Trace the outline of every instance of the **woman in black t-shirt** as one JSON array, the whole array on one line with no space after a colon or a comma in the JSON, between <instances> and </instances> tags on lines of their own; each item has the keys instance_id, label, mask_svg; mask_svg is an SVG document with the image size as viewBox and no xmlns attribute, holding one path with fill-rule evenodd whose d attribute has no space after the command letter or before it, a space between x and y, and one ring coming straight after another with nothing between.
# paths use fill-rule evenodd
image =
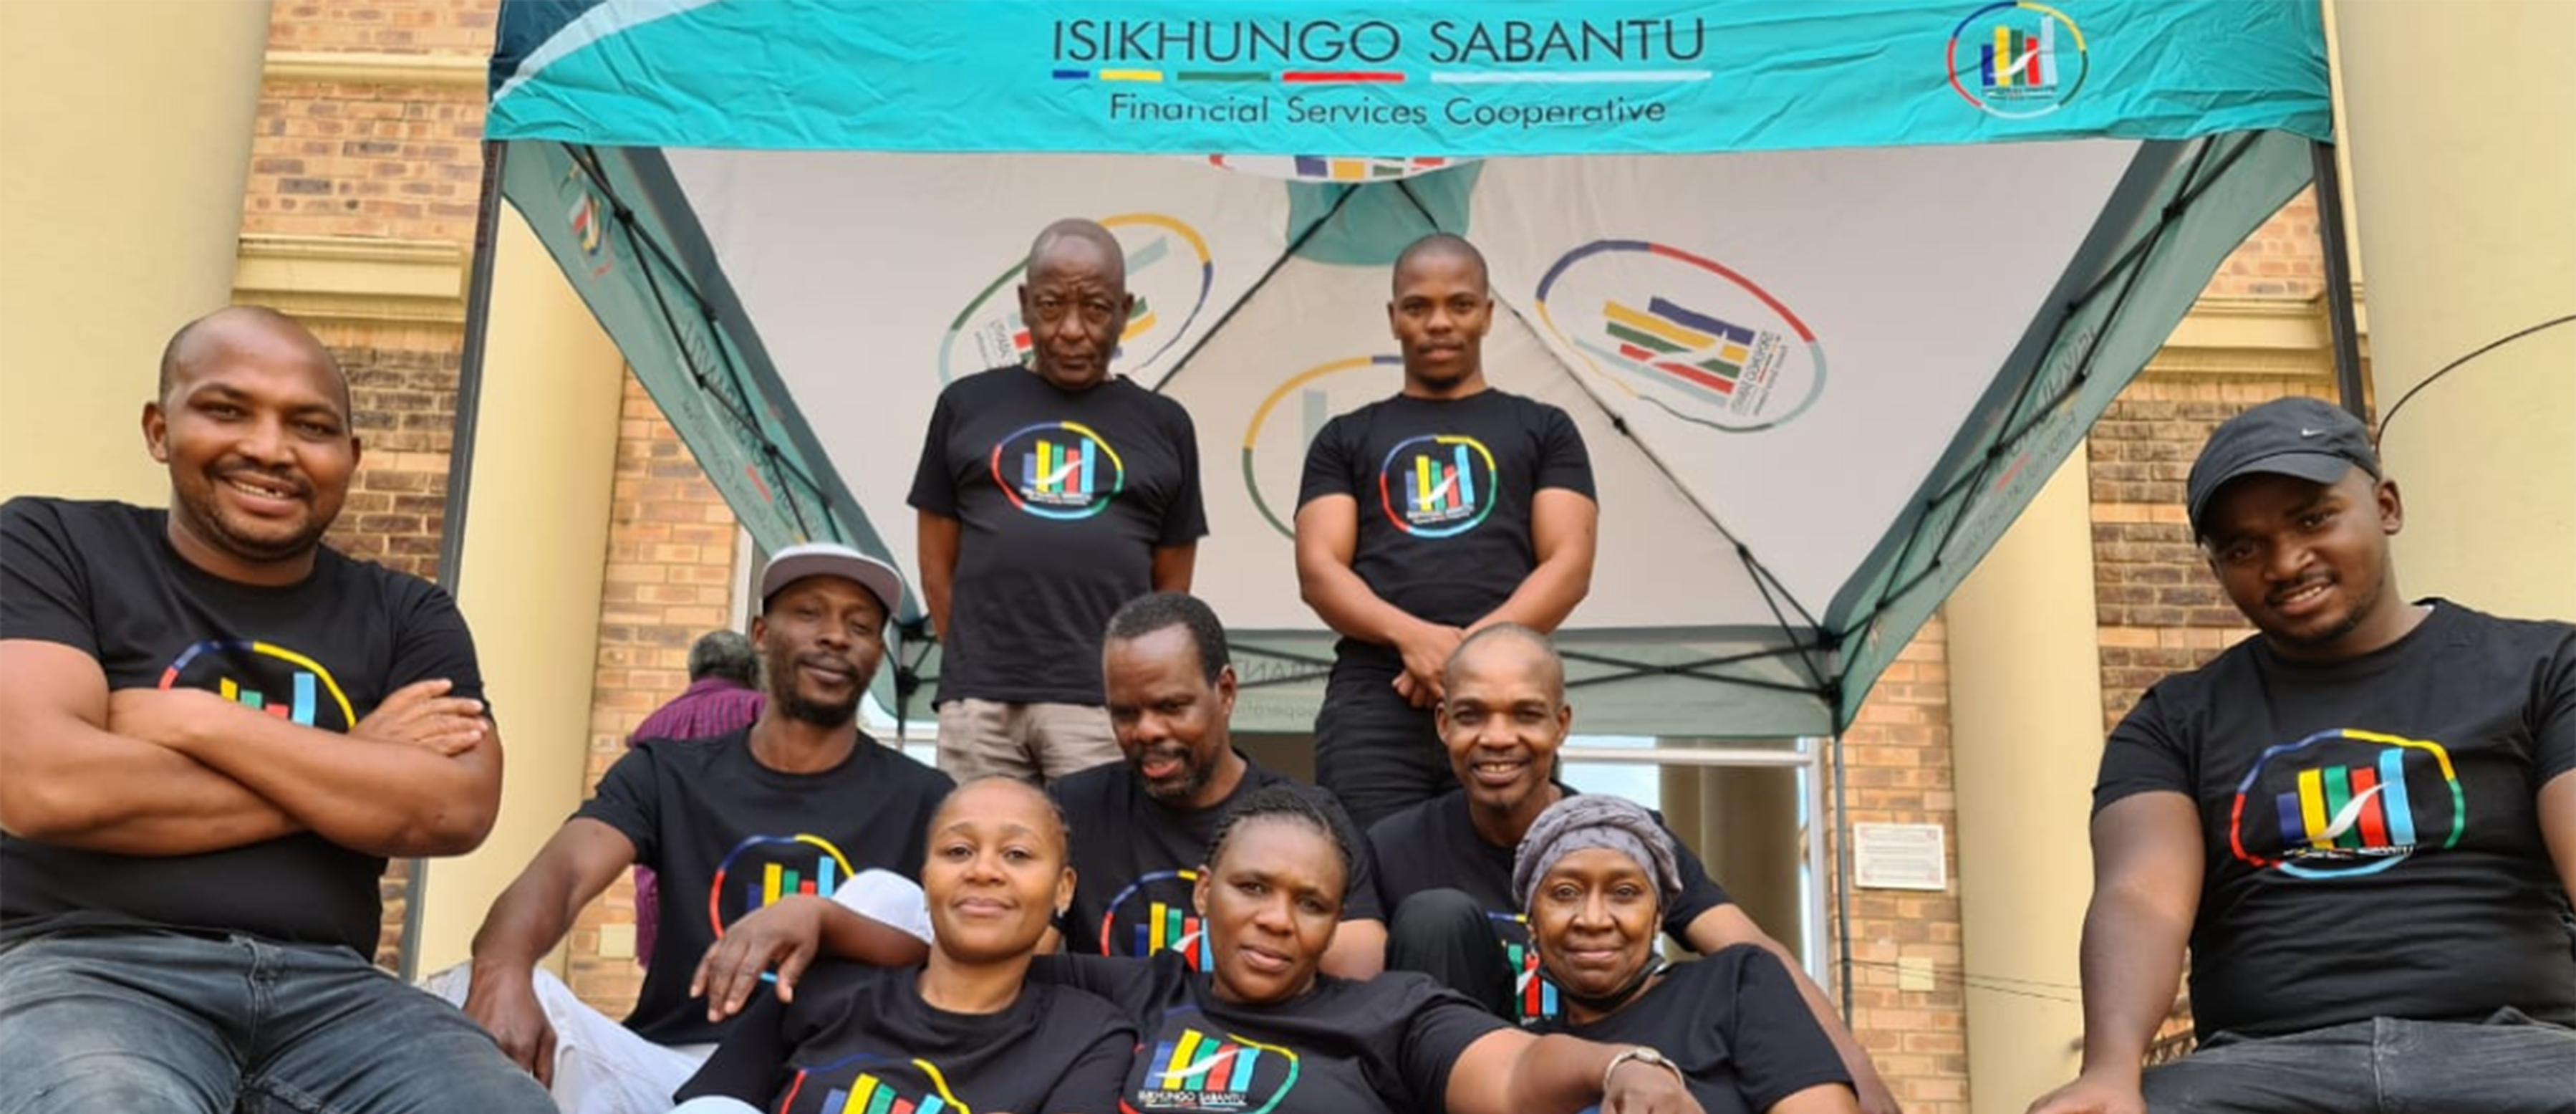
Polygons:
<instances>
[{"instance_id":1,"label":"woman in black t-shirt","mask_svg":"<svg viewBox=\"0 0 2576 1114\"><path fill-rule=\"evenodd\" d=\"M828 962L752 1005L698 1073L677 1092L690 1114L766 1110L787 1114L903 1110L926 1114L1006 1111L1015 1114L1114 1114L1137 1035L1123 1013L1090 993L1026 979L1035 948L1074 889L1064 823L1050 800L1033 787L1005 778L986 778L955 789L932 818L922 879L936 942L924 967L886 968Z\"/></svg>"},{"instance_id":2,"label":"woman in black t-shirt","mask_svg":"<svg viewBox=\"0 0 2576 1114\"><path fill-rule=\"evenodd\" d=\"M1132 1114L1354 1114L1430 1111L1475 1114L1569 1111L1595 1104L1620 1114L1696 1114L1700 1109L1679 1076L1648 1050L1607 1046L1565 1036L1536 1036L1513 1028L1420 974L1394 971L1364 982L1339 979L1316 971L1337 924L1352 851L1321 807L1291 786L1267 786L1236 803L1211 843L1190 910L1180 910L1182 935L1200 934L1214 970L1197 972L1177 948L1146 957L1047 956L1030 967L1031 980L1059 982L1100 994L1137 1023L1140 1038L1118 1099ZM811 948L815 940L859 920L846 910L814 910L812 919L773 919L752 939L731 931L710 966L726 972ZM736 991L731 985L709 988L710 1001L728 1002ZM819 920L828 916L844 926L828 931Z\"/></svg>"},{"instance_id":3,"label":"woman in black t-shirt","mask_svg":"<svg viewBox=\"0 0 2576 1114\"><path fill-rule=\"evenodd\" d=\"M1663 1051L1683 1074L1693 1095L1710 1114L1841 1114L1858 1110L1849 1075L1778 958L1754 945L1735 945L1693 962L1668 966L1654 951L1664 905L1682 891L1671 837L1646 808L1612 795L1568 796L1541 814L1519 846L1512 883L1548 976L1557 983L1566 1011L1547 1029L1603 1042L1640 1044Z\"/></svg>"}]
</instances>

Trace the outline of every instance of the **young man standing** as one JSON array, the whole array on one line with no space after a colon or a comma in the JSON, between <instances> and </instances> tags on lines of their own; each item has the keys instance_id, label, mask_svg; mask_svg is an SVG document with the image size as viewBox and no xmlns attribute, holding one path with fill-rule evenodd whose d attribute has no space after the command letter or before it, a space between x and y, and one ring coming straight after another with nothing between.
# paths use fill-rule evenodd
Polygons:
<instances>
[{"instance_id":1,"label":"young man standing","mask_svg":"<svg viewBox=\"0 0 2576 1114\"><path fill-rule=\"evenodd\" d=\"M1302 597L1341 638L1316 729L1318 778L1363 826L1455 787L1429 711L1440 697L1442 666L1467 632L1502 621L1553 632L1589 591L1599 513L1586 449L1577 427L1561 409L1489 387L1480 358L1494 310L1485 261L1465 239L1445 233L1424 237L1405 249L1395 264L1388 319L1405 367L1402 393L1331 420L1309 448L1295 523L1296 560Z\"/></svg>"}]
</instances>

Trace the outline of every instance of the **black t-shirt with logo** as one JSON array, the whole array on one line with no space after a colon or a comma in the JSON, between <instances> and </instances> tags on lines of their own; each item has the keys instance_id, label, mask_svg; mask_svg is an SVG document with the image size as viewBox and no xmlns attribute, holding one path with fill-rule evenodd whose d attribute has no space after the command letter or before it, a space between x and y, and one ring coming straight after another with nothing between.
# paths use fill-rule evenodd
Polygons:
<instances>
[{"instance_id":1,"label":"black t-shirt with logo","mask_svg":"<svg viewBox=\"0 0 2576 1114\"><path fill-rule=\"evenodd\" d=\"M1525 918L1512 897L1511 878L1517 847L1491 844L1474 828L1465 791L1456 790L1383 819L1370 829L1368 843L1384 905L1390 913L1415 894L1436 889L1455 889L1484 906L1513 967L1517 1011L1524 1024L1554 1017L1562 1010L1556 986L1543 975ZM1694 853L1676 835L1672 839L1684 891L1664 910L1665 932L1687 945L1687 927L1703 913L1732 902ZM1576 791L1560 785L1558 790L1570 797Z\"/></svg>"},{"instance_id":2,"label":"black t-shirt with logo","mask_svg":"<svg viewBox=\"0 0 2576 1114\"><path fill-rule=\"evenodd\" d=\"M2096 811L2139 792L2187 793L2204 821L2205 871L2191 943L2190 990L2199 1033L2285 1034L2378 1016L2475 1022L2508 1005L2544 1020L2576 1025L2576 957L2565 921L2567 900L2539 828L2536 796L2545 782L2576 769L2576 625L2495 618L2441 600L2398 642L2353 660L2321 665L2283 661L2258 636L2198 669L2157 683L2109 737L2095 793Z\"/></svg>"},{"instance_id":3,"label":"black t-shirt with logo","mask_svg":"<svg viewBox=\"0 0 2576 1114\"><path fill-rule=\"evenodd\" d=\"M392 692L417 681L447 678L455 696L482 698L482 678L466 625L447 592L423 580L318 548L312 574L295 586L259 587L221 579L187 562L167 543L168 512L112 502L21 497L0 508L0 639L55 641L97 659L110 690L195 688L321 731L346 733ZM217 852L161 858L90 852L0 834L0 936L14 939L63 928L162 926L241 933L278 941L343 946L372 957L379 936L382 859L303 833ZM315 745L369 745L324 739Z\"/></svg>"},{"instance_id":4,"label":"black t-shirt with logo","mask_svg":"<svg viewBox=\"0 0 2576 1114\"><path fill-rule=\"evenodd\" d=\"M1107 763L1073 775L1048 786L1072 830L1072 863L1077 873L1077 893L1061 926L1068 949L1079 954L1141 956L1171 948L1182 950L1202 971L1212 969L1212 958L1200 946L1199 922L1191 901L1197 872L1227 808L1253 791L1270 784L1298 785L1287 777L1254 765L1247 757L1244 776L1227 799L1202 810L1179 810L1151 797L1126 761ZM1376 883L1359 832L1325 790L1296 786L1320 799L1342 826L1355 860L1342 911L1342 920L1383 920Z\"/></svg>"},{"instance_id":5,"label":"black t-shirt with logo","mask_svg":"<svg viewBox=\"0 0 2576 1114\"><path fill-rule=\"evenodd\" d=\"M1467 1047L1505 1024L1417 972L1390 972L1363 982L1318 975L1311 991L1285 1003L1254 1007L1226 1003L1215 994L1210 975L1196 971L1178 954L1167 950L1144 960L1073 955L1042 957L1031 967L1030 978L1071 984L1108 999L1138 1023L1139 1039L1120 1101L1127 1114L1342 1114L1441 1110L1452 1070Z\"/></svg>"},{"instance_id":6,"label":"black t-shirt with logo","mask_svg":"<svg viewBox=\"0 0 2576 1114\"><path fill-rule=\"evenodd\" d=\"M1708 1114L1758 1114L1798 1091L1825 1084L1852 1085L1848 1070L1806 1004L1786 966L1774 955L1756 945L1737 943L1697 960L1673 965L1657 984L1615 1013L1584 1026L1551 1021L1540 1028L1606 1044L1651 1046L1681 1068L1689 1090Z\"/></svg>"},{"instance_id":7,"label":"black t-shirt with logo","mask_svg":"<svg viewBox=\"0 0 2576 1114\"><path fill-rule=\"evenodd\" d=\"M1114 1114L1137 1041L1134 1023L1108 1001L1072 987L1030 982L1007 1008L991 1014L957 1014L929 1005L918 989L921 967L889 969L826 960L809 971L789 1005L761 994L696 1074L673 1097L680 1102L708 1095L730 1097L779 1114Z\"/></svg>"},{"instance_id":8,"label":"black t-shirt with logo","mask_svg":"<svg viewBox=\"0 0 2576 1114\"><path fill-rule=\"evenodd\" d=\"M1119 376L1077 393L1063 390L1016 364L964 377L946 387L936 403L908 499L911 507L960 521L959 552L950 605L951 630L943 631L938 701L968 698L1013 702L1103 703L1098 651L1106 621L1124 602L1151 591L1152 554L1155 548L1191 544L1207 533L1194 428L1184 408Z\"/></svg>"},{"instance_id":9,"label":"black t-shirt with logo","mask_svg":"<svg viewBox=\"0 0 2576 1114\"><path fill-rule=\"evenodd\" d=\"M1328 421L1308 450L1298 504L1329 495L1350 495L1360 504L1352 569L1379 598L1417 618L1458 627L1474 622L1503 603L1537 565L1531 530L1534 494L1555 487L1594 497L1591 463L1579 429L1560 408L1490 388L1458 400L1427 400L1397 394ZM1344 642L1346 657L1360 644Z\"/></svg>"},{"instance_id":10,"label":"black t-shirt with logo","mask_svg":"<svg viewBox=\"0 0 2576 1114\"><path fill-rule=\"evenodd\" d=\"M638 863L658 872L659 937L627 1027L657 1044L684 1044L718 1040L726 1027L706 1021L704 1000L690 996L688 984L704 952L721 936L721 927L783 896L802 893L826 896L862 869L885 869L917 882L925 855L928 822L953 784L951 778L862 735L848 758L830 770L799 774L770 769L753 758L747 729L703 740L644 740L622 756L575 815L607 824L631 840Z\"/></svg>"}]
</instances>

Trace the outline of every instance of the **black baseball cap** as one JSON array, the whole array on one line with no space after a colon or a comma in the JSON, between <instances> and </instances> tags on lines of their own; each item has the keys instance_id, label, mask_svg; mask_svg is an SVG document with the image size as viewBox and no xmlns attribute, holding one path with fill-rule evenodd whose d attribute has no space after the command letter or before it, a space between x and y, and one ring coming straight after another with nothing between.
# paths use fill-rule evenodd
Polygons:
<instances>
[{"instance_id":1,"label":"black baseball cap","mask_svg":"<svg viewBox=\"0 0 2576 1114\"><path fill-rule=\"evenodd\" d=\"M2203 516L2216 492L2231 480L2257 473L2282 474L2320 484L2335 483L2357 466L2377 480L2382 472L2365 425L2349 412L2323 400L2304 396L2278 399L2247 410L2219 426L2208 439L2190 471L2187 483L2188 514L2196 536L2205 533Z\"/></svg>"}]
</instances>

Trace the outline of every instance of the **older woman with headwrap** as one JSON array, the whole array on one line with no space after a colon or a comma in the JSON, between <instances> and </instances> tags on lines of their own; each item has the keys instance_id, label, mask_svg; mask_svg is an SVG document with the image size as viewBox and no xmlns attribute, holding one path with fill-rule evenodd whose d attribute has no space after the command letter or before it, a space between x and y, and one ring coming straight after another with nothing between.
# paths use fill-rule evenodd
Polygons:
<instances>
[{"instance_id":1,"label":"older woman with headwrap","mask_svg":"<svg viewBox=\"0 0 2576 1114\"><path fill-rule=\"evenodd\" d=\"M1681 1072L1689 1089L1709 1113L1830 1114L1858 1109L1848 1073L1779 960L1756 945L1735 945L1683 965L1667 964L1654 950L1662 906L1682 891L1672 840L1646 808L1608 794L1567 796L1540 815L1519 846L1512 883L1548 976L1557 983L1567 1008L1551 1028L1588 1040L1656 1049Z\"/></svg>"}]
</instances>

